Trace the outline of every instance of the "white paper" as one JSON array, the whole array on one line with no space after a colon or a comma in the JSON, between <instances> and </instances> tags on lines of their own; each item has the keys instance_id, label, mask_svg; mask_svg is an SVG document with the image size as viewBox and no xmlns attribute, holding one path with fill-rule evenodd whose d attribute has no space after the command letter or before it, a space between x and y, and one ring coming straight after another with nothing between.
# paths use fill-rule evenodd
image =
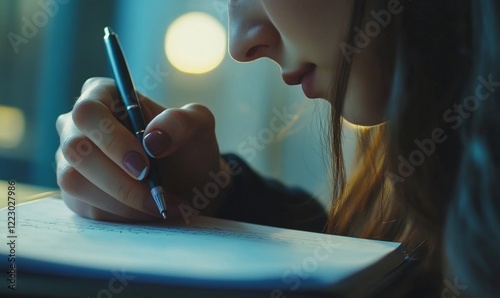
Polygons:
<instances>
[{"instance_id":1,"label":"white paper","mask_svg":"<svg viewBox=\"0 0 500 298\"><path fill-rule=\"evenodd\" d=\"M368 267L399 248L401 244L304 232L202 217L192 217L189 226L180 222L176 224L131 224L100 222L79 217L67 208L62 200L49 198L17 206L16 217L16 262L22 270L44 273L59 273L80 275L116 271L125 272L138 281L171 284L195 284L218 287L238 287L294 289L299 283L302 290L331 286ZM7 231L7 208L0 210L0 231ZM9 249L7 245L0 245L1 265L6 262ZM402 259L400 255L389 267L395 267Z\"/></svg>"}]
</instances>

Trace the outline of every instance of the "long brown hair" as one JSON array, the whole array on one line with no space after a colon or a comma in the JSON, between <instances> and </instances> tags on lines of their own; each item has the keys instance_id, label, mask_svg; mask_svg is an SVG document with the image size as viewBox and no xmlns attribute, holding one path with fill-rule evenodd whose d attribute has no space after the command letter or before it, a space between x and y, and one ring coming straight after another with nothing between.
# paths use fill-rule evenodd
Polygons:
<instances>
[{"instance_id":1,"label":"long brown hair","mask_svg":"<svg viewBox=\"0 0 500 298\"><path fill-rule=\"evenodd\" d=\"M474 31L474 42L476 49L473 54L474 58L474 76L469 85L470 90L481 88L481 95L475 92L476 100L470 96L471 103L478 103L463 126L462 138L465 148L459 171L455 198L448 213L445 237L445 249L448 263L454 275L473 297L497 297L500 290L498 279L500 272L500 142L500 2L492 0L473 1L471 12L473 17L481 22L475 22Z\"/></svg>"},{"instance_id":2,"label":"long brown hair","mask_svg":"<svg viewBox=\"0 0 500 298\"><path fill-rule=\"evenodd\" d=\"M350 72L350 64L342 59L331 92L331 134L334 191L327 231L336 234L402 242L410 256L422 259L427 266L439 272L442 249L442 237L447 208L452 198L462 153L460 137L462 130L454 121L454 107L460 104L466 94L475 91L468 88L473 77L473 58L471 0L415 1L400 1L403 9L392 21L385 35L384 45L395 52L392 58L393 75L392 88L387 111L388 122L377 127L359 130L359 144L360 152L356 170L346 182L341 146L342 109ZM362 29L372 10L377 11L387 7L388 0L367 1L354 0L350 30L347 36L347 44L353 44L355 25Z\"/></svg>"}]
</instances>

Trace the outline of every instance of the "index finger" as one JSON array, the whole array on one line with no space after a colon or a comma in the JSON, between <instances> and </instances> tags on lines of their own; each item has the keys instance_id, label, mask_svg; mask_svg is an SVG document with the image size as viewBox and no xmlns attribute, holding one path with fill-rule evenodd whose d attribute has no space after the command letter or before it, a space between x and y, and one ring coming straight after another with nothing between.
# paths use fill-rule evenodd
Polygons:
<instances>
[{"instance_id":1,"label":"index finger","mask_svg":"<svg viewBox=\"0 0 500 298\"><path fill-rule=\"evenodd\" d=\"M72 116L73 121L79 130L87 137L108 157L115 163L134 178L140 180L145 178L149 169L149 160L141 144L117 116L122 117L124 121L128 116L126 109L122 106L113 80L100 78L86 81L82 89L83 91L81 96L77 101L73 109Z\"/></svg>"},{"instance_id":2,"label":"index finger","mask_svg":"<svg viewBox=\"0 0 500 298\"><path fill-rule=\"evenodd\" d=\"M90 98L95 99L99 101L105 105L113 114L116 118L123 122L125 121L128 116L126 108L123 105L120 99L120 96L113 79L101 77L94 77L86 80L82 86L81 90L81 94L79 98L75 104L83 99Z\"/></svg>"}]
</instances>

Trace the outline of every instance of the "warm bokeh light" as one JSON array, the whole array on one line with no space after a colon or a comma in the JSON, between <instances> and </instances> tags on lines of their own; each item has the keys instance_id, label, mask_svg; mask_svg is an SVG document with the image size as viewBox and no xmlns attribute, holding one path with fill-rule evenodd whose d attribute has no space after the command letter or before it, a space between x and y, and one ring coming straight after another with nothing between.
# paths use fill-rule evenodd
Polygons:
<instances>
[{"instance_id":1,"label":"warm bokeh light","mask_svg":"<svg viewBox=\"0 0 500 298\"><path fill-rule=\"evenodd\" d=\"M180 17L173 22L169 27L166 33L165 40L165 51L168 59L173 66L183 72L189 73L200 74L208 72L216 68L224 59L226 52L226 34L225 29L220 22L213 17L205 13L197 12L191 12Z\"/></svg>"},{"instance_id":2,"label":"warm bokeh light","mask_svg":"<svg viewBox=\"0 0 500 298\"><path fill-rule=\"evenodd\" d=\"M25 132L25 118L23 113L20 109L12 107L4 106L0 106L0 148L13 148L18 146L24 136Z\"/></svg>"}]
</instances>

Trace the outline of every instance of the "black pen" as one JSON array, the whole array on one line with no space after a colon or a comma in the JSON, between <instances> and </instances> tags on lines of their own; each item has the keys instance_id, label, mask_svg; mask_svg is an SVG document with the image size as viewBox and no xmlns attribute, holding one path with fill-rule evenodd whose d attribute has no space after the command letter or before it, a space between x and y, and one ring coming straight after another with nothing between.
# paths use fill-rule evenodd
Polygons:
<instances>
[{"instance_id":1,"label":"black pen","mask_svg":"<svg viewBox=\"0 0 500 298\"><path fill-rule=\"evenodd\" d=\"M144 133L146 125L140 105L135 87L131 77L129 69L119 42L118 36L108 26L104 30L105 33L104 40L108 57L123 104L126 107L131 125L131 132L135 134L140 143L143 144ZM157 169L154 165L153 161L150 157L150 168L146 179L151 191L152 196L163 218L167 218L165 198L165 192L160 183L159 174Z\"/></svg>"}]
</instances>

